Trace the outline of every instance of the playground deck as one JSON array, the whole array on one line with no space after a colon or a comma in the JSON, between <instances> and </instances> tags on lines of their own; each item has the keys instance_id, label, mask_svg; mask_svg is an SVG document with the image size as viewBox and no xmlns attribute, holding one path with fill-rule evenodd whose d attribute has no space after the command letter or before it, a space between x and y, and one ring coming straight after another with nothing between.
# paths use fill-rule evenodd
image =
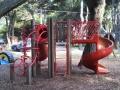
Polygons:
<instances>
[{"instance_id":1,"label":"playground deck","mask_svg":"<svg viewBox=\"0 0 120 90\"><path fill-rule=\"evenodd\" d=\"M103 58L105 59L100 60L101 63L107 67L110 71L110 73L108 74L101 74L103 75L96 74L91 70L84 67L83 66L81 70L77 65L79 61L80 57L76 57L76 60L72 60L72 72L71 76L67 76L61 75L57 76L54 78L48 79L48 72L47 65L47 61L43 61L42 63L41 70L41 74L32 79L32 84L30 85L26 85L26 78L25 76L21 77L16 77L16 79L14 83L11 83L9 77L10 72L9 71L9 65L1 65L0 68L1 73L0 74L0 90L120 90L120 81L119 83L120 77L120 63L119 58L109 57ZM72 49L73 53L77 52L75 50L75 48Z\"/></svg>"}]
</instances>

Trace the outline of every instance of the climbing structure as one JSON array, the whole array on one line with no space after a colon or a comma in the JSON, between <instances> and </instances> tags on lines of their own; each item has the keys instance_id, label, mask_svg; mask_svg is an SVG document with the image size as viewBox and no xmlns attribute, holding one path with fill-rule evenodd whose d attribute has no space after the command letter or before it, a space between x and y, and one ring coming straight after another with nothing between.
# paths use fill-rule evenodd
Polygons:
<instances>
[{"instance_id":1,"label":"climbing structure","mask_svg":"<svg viewBox=\"0 0 120 90\"><path fill-rule=\"evenodd\" d=\"M33 27L30 34L28 36L26 35L26 31L24 27L24 25L28 22L30 21L27 21L23 24L22 29L22 38L24 43L23 44L23 56L22 54L21 58L17 58L14 62L13 65L13 69L17 76L18 74L18 76L25 75L26 73L26 69L27 65L32 66L35 64L37 58L38 59L40 60L38 61L42 61L46 59L48 55L46 54L48 54L47 51L47 46L43 44L38 44L41 43L49 41L47 39L47 26L45 25L37 25L33 26ZM26 47L28 39L31 39L32 42L30 43L35 43L35 47L28 47L28 48ZM26 52L28 51L29 50L33 51L34 49L35 53L34 51L34 56L32 57L28 56ZM33 36L34 34L34 38Z\"/></svg>"},{"instance_id":2,"label":"climbing structure","mask_svg":"<svg viewBox=\"0 0 120 90\"><path fill-rule=\"evenodd\" d=\"M63 74L70 75L71 65L71 56L70 52L71 44L80 43L95 43L96 45L96 52L93 52L82 56L82 64L87 68L92 69L95 73L100 74L104 74L110 72L104 66L98 63L98 62L100 59L105 57L111 53L113 49L113 45L112 41L109 40L98 35L98 31L100 24L96 21L79 22L73 21L75 22L65 21L54 21L47 26L45 25L34 25L32 31L26 38L24 25L23 24L22 32L24 44L23 47L23 56L21 56L21 58L16 59L14 63L13 68L16 74L19 75L24 75L26 72L26 66L28 65L33 66L36 62L37 58L40 61L42 61L46 59L48 56L48 64L49 74L53 75L54 74L55 76L59 74ZM56 46L58 43L62 44L64 43L66 47L66 59L65 57L66 63L63 65L59 66L57 63L58 58L56 58ZM32 47L28 48L26 46L29 38L31 38L32 43L36 47ZM30 50L34 51L34 56L31 57L26 54L27 49L28 50ZM64 67L67 69L63 72L57 72L57 69L60 67ZM43 43L47 43L48 41L48 45L49 49L47 49L47 45ZM18 73L17 68L22 72L20 73ZM64 25L64 29L60 29L60 27L63 27ZM49 36L48 34L49 31ZM50 35L52 34L53 36ZM49 76L52 77L54 76ZM50 68L52 69L49 69Z\"/></svg>"}]
</instances>

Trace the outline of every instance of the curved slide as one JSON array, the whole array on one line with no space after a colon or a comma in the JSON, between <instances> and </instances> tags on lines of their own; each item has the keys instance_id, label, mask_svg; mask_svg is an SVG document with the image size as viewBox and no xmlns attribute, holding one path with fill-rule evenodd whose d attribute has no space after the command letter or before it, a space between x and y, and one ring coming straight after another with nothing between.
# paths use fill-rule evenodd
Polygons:
<instances>
[{"instance_id":1,"label":"curved slide","mask_svg":"<svg viewBox=\"0 0 120 90\"><path fill-rule=\"evenodd\" d=\"M97 49L99 49L95 52L90 53L83 56L82 57L82 64L87 68L91 69L92 70L97 74L105 74L109 73L109 70L102 65L98 63L98 59L99 60L109 55L113 50L113 42L107 39L100 36L99 37L98 45Z\"/></svg>"}]
</instances>

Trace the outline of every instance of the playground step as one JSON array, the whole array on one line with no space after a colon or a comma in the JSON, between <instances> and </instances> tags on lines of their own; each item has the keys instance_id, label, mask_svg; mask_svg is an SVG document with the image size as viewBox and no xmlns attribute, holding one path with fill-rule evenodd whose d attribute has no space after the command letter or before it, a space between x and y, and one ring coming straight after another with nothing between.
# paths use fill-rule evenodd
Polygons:
<instances>
[{"instance_id":1,"label":"playground step","mask_svg":"<svg viewBox=\"0 0 120 90\"><path fill-rule=\"evenodd\" d=\"M55 76L58 75L64 74L67 75L67 68L66 67L68 66L64 65L58 65L57 67L56 65Z\"/></svg>"},{"instance_id":2,"label":"playground step","mask_svg":"<svg viewBox=\"0 0 120 90\"><path fill-rule=\"evenodd\" d=\"M65 67L66 69L67 65L66 64L64 65L59 65L55 67L58 68L64 68Z\"/></svg>"},{"instance_id":3,"label":"playground step","mask_svg":"<svg viewBox=\"0 0 120 90\"><path fill-rule=\"evenodd\" d=\"M56 75L67 75L67 72L62 72L60 73L56 73Z\"/></svg>"}]
</instances>

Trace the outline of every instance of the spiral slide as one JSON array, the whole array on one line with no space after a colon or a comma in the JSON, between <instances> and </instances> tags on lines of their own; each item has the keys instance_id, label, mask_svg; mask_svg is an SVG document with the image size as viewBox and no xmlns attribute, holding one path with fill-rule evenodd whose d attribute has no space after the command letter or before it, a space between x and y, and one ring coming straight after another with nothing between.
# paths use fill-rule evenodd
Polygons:
<instances>
[{"instance_id":1,"label":"spiral slide","mask_svg":"<svg viewBox=\"0 0 120 90\"><path fill-rule=\"evenodd\" d=\"M102 65L98 63L98 59L99 60L109 55L113 50L113 42L107 39L100 36L99 37L98 45L97 49L99 49L95 52L90 53L83 56L82 57L82 62L83 66L84 66L89 69L93 70L96 74L106 74L110 72L109 70Z\"/></svg>"}]
</instances>

